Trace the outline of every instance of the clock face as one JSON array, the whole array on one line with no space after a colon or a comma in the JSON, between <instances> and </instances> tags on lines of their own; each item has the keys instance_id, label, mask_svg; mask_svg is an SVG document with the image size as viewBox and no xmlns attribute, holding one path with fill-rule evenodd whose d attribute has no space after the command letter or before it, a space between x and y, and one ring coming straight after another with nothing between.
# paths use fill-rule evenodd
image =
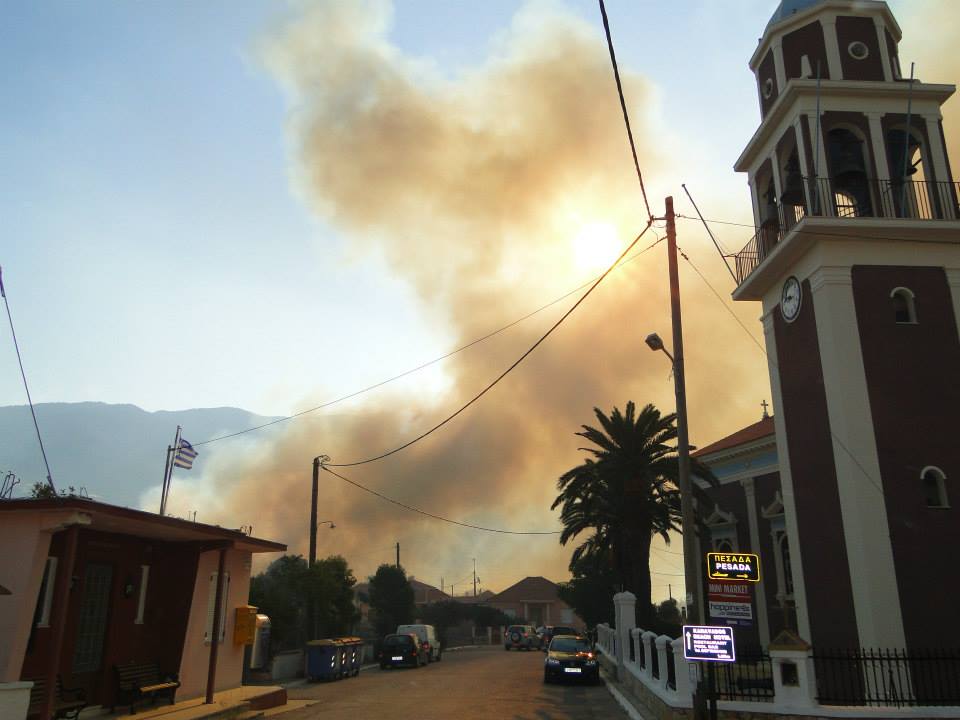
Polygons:
<instances>
[{"instance_id":1,"label":"clock face","mask_svg":"<svg viewBox=\"0 0 960 720\"><path fill-rule=\"evenodd\" d=\"M785 281L782 289L781 298L781 312L784 319L788 322L794 321L798 315L800 310L802 298L802 292L800 283L796 277L792 276Z\"/></svg>"}]
</instances>

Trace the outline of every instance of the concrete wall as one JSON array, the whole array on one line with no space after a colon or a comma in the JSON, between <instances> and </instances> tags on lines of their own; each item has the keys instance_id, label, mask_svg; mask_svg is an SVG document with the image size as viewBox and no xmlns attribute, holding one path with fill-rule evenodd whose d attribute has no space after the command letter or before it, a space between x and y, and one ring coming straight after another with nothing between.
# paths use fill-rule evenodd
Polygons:
<instances>
[{"instance_id":1,"label":"concrete wall","mask_svg":"<svg viewBox=\"0 0 960 720\"><path fill-rule=\"evenodd\" d=\"M0 596L0 682L15 682L20 680L23 661L33 623L33 619L52 534L51 529L64 517L64 513L38 514L5 513L0 528L0 547L4 548L0 556L0 583L11 591L10 595Z\"/></svg>"},{"instance_id":2,"label":"concrete wall","mask_svg":"<svg viewBox=\"0 0 960 720\"><path fill-rule=\"evenodd\" d=\"M190 615L187 626L180 668L181 687L178 693L178 699L187 699L203 696L206 690L210 651L210 643L203 640L206 626L209 593L215 591L215 587L211 589L210 576L217 571L219 555L218 549L200 554ZM224 640L219 644L215 685L215 691L219 691L239 687L242 681L244 646L234 644L233 635L236 608L247 604L249 596L251 553L227 550L225 569L230 579L226 606L227 610Z\"/></svg>"}]
</instances>

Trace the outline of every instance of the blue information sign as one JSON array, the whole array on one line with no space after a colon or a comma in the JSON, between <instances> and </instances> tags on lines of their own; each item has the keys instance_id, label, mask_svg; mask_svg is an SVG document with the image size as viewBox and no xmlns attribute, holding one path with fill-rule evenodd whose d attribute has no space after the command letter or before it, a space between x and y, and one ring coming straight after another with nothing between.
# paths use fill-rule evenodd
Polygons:
<instances>
[{"instance_id":1,"label":"blue information sign","mask_svg":"<svg viewBox=\"0 0 960 720\"><path fill-rule=\"evenodd\" d=\"M689 626L683 625L684 655L687 660L706 661L735 662L735 653L733 628L728 626Z\"/></svg>"}]
</instances>

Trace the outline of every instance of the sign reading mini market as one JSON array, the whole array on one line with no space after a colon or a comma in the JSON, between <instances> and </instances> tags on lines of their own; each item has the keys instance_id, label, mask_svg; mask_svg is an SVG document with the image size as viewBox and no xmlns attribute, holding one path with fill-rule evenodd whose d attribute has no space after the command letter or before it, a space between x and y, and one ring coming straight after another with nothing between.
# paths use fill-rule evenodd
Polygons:
<instances>
[{"instance_id":1,"label":"sign reading mini market","mask_svg":"<svg viewBox=\"0 0 960 720\"><path fill-rule=\"evenodd\" d=\"M758 554L740 553L718 553L712 552L707 554L708 576L710 580L738 580L752 582L760 582L760 563Z\"/></svg>"}]
</instances>

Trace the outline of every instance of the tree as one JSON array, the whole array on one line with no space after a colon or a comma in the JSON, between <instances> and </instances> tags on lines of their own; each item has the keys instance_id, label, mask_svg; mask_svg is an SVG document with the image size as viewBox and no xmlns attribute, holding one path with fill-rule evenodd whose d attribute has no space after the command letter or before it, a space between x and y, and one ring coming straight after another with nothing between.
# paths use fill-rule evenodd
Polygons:
<instances>
[{"instance_id":1,"label":"tree","mask_svg":"<svg viewBox=\"0 0 960 720\"><path fill-rule=\"evenodd\" d=\"M415 616L414 592L402 567L384 564L377 569L374 576L369 577L369 591L371 612L376 633L381 639L384 635L395 633L398 625L413 623Z\"/></svg>"},{"instance_id":2,"label":"tree","mask_svg":"<svg viewBox=\"0 0 960 720\"><path fill-rule=\"evenodd\" d=\"M358 614L354 606L352 588L356 581L346 561L341 556L333 556L320 560L311 568L301 555L285 555L271 563L265 572L251 578L250 602L271 618L271 644L275 650L300 648L307 639L339 636L350 632ZM313 623L308 622L308 607L313 606Z\"/></svg>"},{"instance_id":3,"label":"tree","mask_svg":"<svg viewBox=\"0 0 960 720\"><path fill-rule=\"evenodd\" d=\"M610 416L594 408L601 429L586 425L576 434L592 443L593 447L580 448L591 455L584 462L563 474L558 481L559 494L551 509L562 505L561 518L564 528L559 539L563 545L583 533L593 531L572 553L570 568L574 569L581 559L588 558L598 567L605 566L613 570L619 584L636 595L639 621L653 621L649 565L650 547L654 534L660 534L669 544L671 531L680 530L680 497L677 489L678 459L674 445L677 438L676 414L663 415L649 403L637 415L634 402L629 401L623 413L615 406ZM707 467L691 458L691 472L714 484L716 479Z\"/></svg>"},{"instance_id":4,"label":"tree","mask_svg":"<svg viewBox=\"0 0 960 720\"><path fill-rule=\"evenodd\" d=\"M590 628L602 623L614 624L614 608L611 598L620 585L619 577L609 564L603 563L592 557L583 557L571 566L572 578L570 582L558 584L558 594Z\"/></svg>"}]
</instances>

